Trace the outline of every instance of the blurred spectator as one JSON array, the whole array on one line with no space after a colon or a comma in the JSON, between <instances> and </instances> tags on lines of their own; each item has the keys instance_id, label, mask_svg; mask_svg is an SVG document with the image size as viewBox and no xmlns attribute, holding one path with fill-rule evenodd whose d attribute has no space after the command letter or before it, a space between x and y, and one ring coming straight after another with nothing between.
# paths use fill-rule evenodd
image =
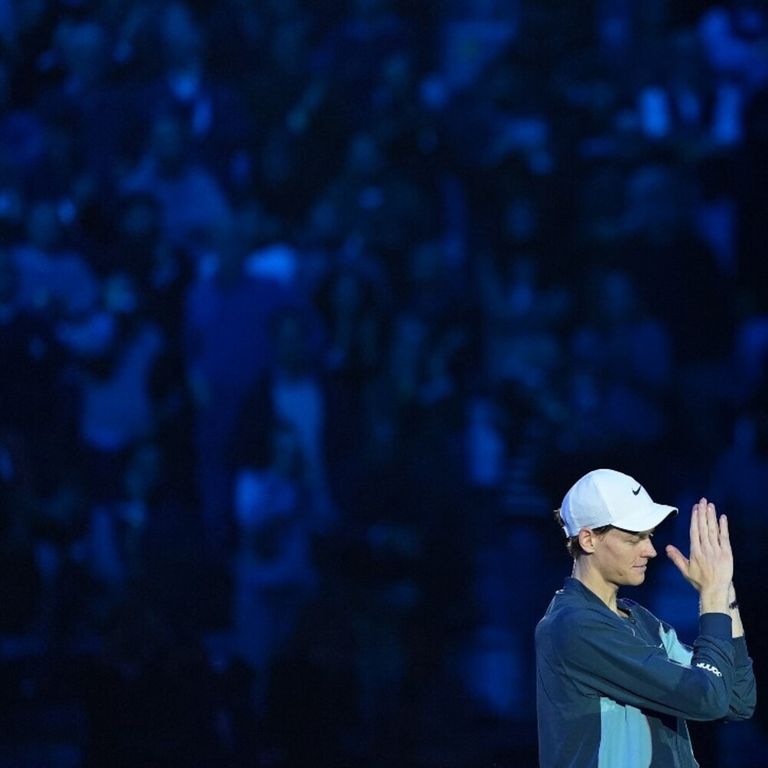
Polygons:
<instances>
[{"instance_id":1,"label":"blurred spectator","mask_svg":"<svg viewBox=\"0 0 768 768\"><path fill-rule=\"evenodd\" d=\"M32 203L28 211L26 239L14 246L12 251L18 270L17 300L20 307L32 312L45 313L53 320L81 315L93 309L97 301L99 288L92 270L82 254L68 246L60 210L54 200L40 200Z\"/></svg>"},{"instance_id":2,"label":"blurred spectator","mask_svg":"<svg viewBox=\"0 0 768 768\"><path fill-rule=\"evenodd\" d=\"M726 276L718 273L717 262L712 252L694 232L692 218L695 189L681 170L667 165L649 164L638 168L627 180L624 217L625 238L618 244L622 251L620 256L649 304L649 309L668 325L677 357L682 362L720 359L731 337L733 325L733 305L723 285L728 285ZM704 305L721 307L716 317L701 314L693 302L680 303L676 298L692 291ZM657 265L664 265L662 280Z\"/></svg>"},{"instance_id":3,"label":"blurred spectator","mask_svg":"<svg viewBox=\"0 0 768 768\"><path fill-rule=\"evenodd\" d=\"M732 396L740 406L757 400L766 390L766 378L768 374L768 318L764 312L756 313L753 306L745 301L744 316L738 323L733 344L732 366L736 374L731 389Z\"/></svg>"},{"instance_id":4,"label":"blurred spectator","mask_svg":"<svg viewBox=\"0 0 768 768\"><path fill-rule=\"evenodd\" d=\"M546 385L561 358L560 342L555 330L567 307L567 297L562 290L541 287L538 267L533 255L506 255L502 258L481 256L478 264L480 292L484 317L485 354L487 377L490 382L511 384L524 390L535 390ZM501 268L496 267L494 261L501 262Z\"/></svg>"},{"instance_id":5,"label":"blurred spectator","mask_svg":"<svg viewBox=\"0 0 768 768\"><path fill-rule=\"evenodd\" d=\"M128 137L125 132L130 124L128 107L113 79L111 43L104 25L94 17L80 18L64 14L58 22L53 39L56 60L61 69L61 81L41 94L38 109L51 120L66 124L85 167L102 184L111 179L115 163L123 157Z\"/></svg>"},{"instance_id":6,"label":"blurred spectator","mask_svg":"<svg viewBox=\"0 0 768 768\"><path fill-rule=\"evenodd\" d=\"M231 439L246 397L275 357L269 328L271 315L290 301L291 294L276 281L243 274L244 245L235 232L220 239L213 276L200 275L189 287L184 308L184 327L186 371L195 406L195 430L196 474L203 520L208 542L219 556L223 556L232 533L231 507L232 467Z\"/></svg>"},{"instance_id":7,"label":"blurred spectator","mask_svg":"<svg viewBox=\"0 0 768 768\"><path fill-rule=\"evenodd\" d=\"M506 448L503 430L503 417L497 404L489 397L475 397L469 402L466 434L467 480L470 486L480 488L496 488L500 486L504 476L506 455Z\"/></svg>"},{"instance_id":8,"label":"blurred spectator","mask_svg":"<svg viewBox=\"0 0 768 768\"><path fill-rule=\"evenodd\" d=\"M0 178L3 182L12 181L19 184L24 177L25 167L34 163L42 152L43 137L42 124L38 114L34 110L20 109L12 98L11 89L11 69L8 61L1 61L0 67Z\"/></svg>"},{"instance_id":9,"label":"blurred spectator","mask_svg":"<svg viewBox=\"0 0 768 768\"><path fill-rule=\"evenodd\" d=\"M183 131L196 151L196 157L214 172L219 182L229 189L238 189L251 180L251 161L247 151L246 137L250 134L249 118L239 92L221 77L213 78L208 70L209 45L204 28L184 3L171 1L160 12L158 35L163 57L163 66L159 77L152 79L140 97L149 116L172 112L180 118L183 124Z\"/></svg>"},{"instance_id":10,"label":"blurred spectator","mask_svg":"<svg viewBox=\"0 0 768 768\"><path fill-rule=\"evenodd\" d=\"M765 52L765 42L768 37L768 18L763 4L758 0L730 0L723 4L713 6L701 15L698 26L698 31L711 66L722 80L729 80L745 92L765 83L768 76L768 59Z\"/></svg>"},{"instance_id":11,"label":"blurred spectator","mask_svg":"<svg viewBox=\"0 0 768 768\"><path fill-rule=\"evenodd\" d=\"M70 403L57 391L62 383L61 367L64 359L63 352L46 317L22 305L19 299L20 275L19 265L8 250L0 248L0 348L3 361L12 375L3 377L0 392L0 428L13 434L41 457L46 454L46 441L38 438L47 430L59 435L56 425L67 423L69 414L57 412L57 400L63 406ZM13 469L8 469L10 476L14 474Z\"/></svg>"},{"instance_id":12,"label":"blurred spectator","mask_svg":"<svg viewBox=\"0 0 768 768\"><path fill-rule=\"evenodd\" d=\"M361 123L365 126L371 125L376 100L381 91L376 87L383 72L408 44L409 31L405 20L398 13L392 0L350 0L348 14L330 34L321 47L318 59L319 65L331 85L330 101L341 113L348 129L356 130Z\"/></svg>"},{"instance_id":13,"label":"blurred spectator","mask_svg":"<svg viewBox=\"0 0 768 768\"><path fill-rule=\"evenodd\" d=\"M569 423L566 428L572 441L571 450L617 450L623 445L633 445L632 450L639 451L641 445L660 446L667 432L666 410L673 383L673 351L670 339L663 324L645 307L634 283L626 273L614 270L597 270L588 284L584 301L587 312L581 324L575 328L571 338L571 364L569 372Z\"/></svg>"},{"instance_id":14,"label":"blurred spectator","mask_svg":"<svg viewBox=\"0 0 768 768\"><path fill-rule=\"evenodd\" d=\"M326 440L330 491L342 509L348 509L368 468L373 451L370 419L372 394L376 380L383 370L389 330L388 301L387 291L376 276L367 274L364 264L341 262L331 269L317 289L314 303L323 319L326 336L322 367L325 386L327 418Z\"/></svg>"},{"instance_id":15,"label":"blurred spectator","mask_svg":"<svg viewBox=\"0 0 768 768\"><path fill-rule=\"evenodd\" d=\"M136 284L128 275L117 273L109 278L105 285L105 309L114 329L105 348L94 355L85 355L79 361L81 370L78 379L81 396L79 427L82 446L90 458L90 467L98 473L93 486L100 489L97 498L109 501L110 477L126 452L139 441L153 435L156 422L156 411L151 384L153 371L164 352L165 340L161 331L151 319L144 316Z\"/></svg>"},{"instance_id":16,"label":"blurred spectator","mask_svg":"<svg viewBox=\"0 0 768 768\"><path fill-rule=\"evenodd\" d=\"M260 20L266 30L253 46L247 63L248 75L242 86L251 112L255 117L252 124L254 179L260 198L269 208L288 218L297 220L314 202L319 189L336 171L348 137L341 126L341 111L328 103L329 77L315 62L315 37L323 26L332 24L335 16L327 3L321 15L309 14L294 0L290 2L271 2L260 6ZM227 50L227 58L231 61L231 51Z\"/></svg>"},{"instance_id":17,"label":"blurred spectator","mask_svg":"<svg viewBox=\"0 0 768 768\"><path fill-rule=\"evenodd\" d=\"M142 306L160 326L173 337L178 337L181 324L181 311L184 296L193 273L192 265L188 261L185 252L172 246L162 235L162 208L160 203L150 192L137 192L125 195L119 202L119 212L116 216L114 242L104 251L99 265L106 274L125 273L136 281L136 287L141 297Z\"/></svg>"},{"instance_id":18,"label":"blurred spectator","mask_svg":"<svg viewBox=\"0 0 768 768\"><path fill-rule=\"evenodd\" d=\"M216 233L229 224L231 217L230 206L220 185L213 174L204 166L195 161L191 151L189 129L179 115L170 110L154 117L148 144L138 166L123 179L120 190L125 193L144 192L152 195L160 202L162 210L162 234L172 246L186 248L196 255L213 246Z\"/></svg>"},{"instance_id":19,"label":"blurred spectator","mask_svg":"<svg viewBox=\"0 0 768 768\"><path fill-rule=\"evenodd\" d=\"M25 106L33 105L43 88L56 81L51 47L53 34L58 20L55 5L49 0L31 0L27 2L13 2L8 20L10 24L6 29L7 36L6 40L13 69L12 90L14 101Z\"/></svg>"},{"instance_id":20,"label":"blurred spectator","mask_svg":"<svg viewBox=\"0 0 768 768\"><path fill-rule=\"evenodd\" d=\"M764 520L755 503L756 495L768 477L768 423L763 411L741 412L734 421L730 443L720 452L713 470L711 485L711 494L724 508L729 510L729 520L733 520L734 551L738 551L741 558L755 567L760 560L760 544Z\"/></svg>"},{"instance_id":21,"label":"blurred spectator","mask_svg":"<svg viewBox=\"0 0 768 768\"><path fill-rule=\"evenodd\" d=\"M299 614L312 593L317 579L312 561L311 538L313 524L304 454L293 424L278 421L269 437L267 464L250 462L238 471L234 488L234 505L238 528L234 560L231 652L248 663L254 670L259 688L256 700L261 707L271 664L278 652L290 642Z\"/></svg>"},{"instance_id":22,"label":"blurred spectator","mask_svg":"<svg viewBox=\"0 0 768 768\"><path fill-rule=\"evenodd\" d=\"M366 247L394 260L398 251L413 240L430 234L432 212L429 198L423 189L406 174L387 162L385 147L372 134L359 134L350 139L342 171L319 196L312 212L315 227L322 236L338 241L346 238L357 239Z\"/></svg>"},{"instance_id":23,"label":"blurred spectator","mask_svg":"<svg viewBox=\"0 0 768 768\"><path fill-rule=\"evenodd\" d=\"M119 470L121 487L115 489L111 498L96 501L91 509L88 529L82 541L84 565L106 594L107 607L99 618L103 621L125 595L126 589L141 578L146 567L146 534L149 524L156 525L155 514L161 512L150 507L160 476L159 471L160 463L157 448L150 442L143 442L127 451Z\"/></svg>"},{"instance_id":24,"label":"blurred spectator","mask_svg":"<svg viewBox=\"0 0 768 768\"><path fill-rule=\"evenodd\" d=\"M757 311L763 313L768 309L768 292L765 279L764 240L762 233L762 225L768 212L765 197L762 193L762 181L768 168L768 84L763 86L753 94L745 108L745 143L738 158L735 196L738 206L736 214L738 225L738 240L737 273L739 285L743 293L751 297Z\"/></svg>"},{"instance_id":25,"label":"blurred spectator","mask_svg":"<svg viewBox=\"0 0 768 768\"><path fill-rule=\"evenodd\" d=\"M288 307L274 313L270 320L275 360L253 384L238 419L239 427L236 439L236 449L241 461L267 442L272 441L271 431L281 423L288 425L293 432L308 496L308 506L305 523L313 533L328 532L336 521L336 511L328 483L326 447L327 415L326 394L310 320L300 309Z\"/></svg>"}]
</instances>

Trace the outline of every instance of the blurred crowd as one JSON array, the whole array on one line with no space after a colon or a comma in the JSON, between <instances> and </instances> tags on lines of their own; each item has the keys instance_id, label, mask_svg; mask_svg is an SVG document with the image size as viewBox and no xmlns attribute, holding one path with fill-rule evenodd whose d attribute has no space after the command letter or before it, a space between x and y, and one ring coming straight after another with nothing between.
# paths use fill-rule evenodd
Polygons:
<instances>
[{"instance_id":1,"label":"blurred crowd","mask_svg":"<svg viewBox=\"0 0 768 768\"><path fill-rule=\"evenodd\" d=\"M747 618L757 625L768 466L768 285L763 268L768 174L768 5L761 0L674 2L670 0L428 0L412 4L395 0L0 0L0 549L1 766L182 766L471 768L476 765L535 765L531 630L569 566L550 513L575 477L599 465L637 476L658 500L687 506L705 492L731 517L739 570L755 577L739 586ZM650 598L664 617L695 623L695 600L657 565L659 586ZM710 742L710 765L729 766L726 734ZM753 656L768 650L755 630Z\"/></svg>"}]
</instances>

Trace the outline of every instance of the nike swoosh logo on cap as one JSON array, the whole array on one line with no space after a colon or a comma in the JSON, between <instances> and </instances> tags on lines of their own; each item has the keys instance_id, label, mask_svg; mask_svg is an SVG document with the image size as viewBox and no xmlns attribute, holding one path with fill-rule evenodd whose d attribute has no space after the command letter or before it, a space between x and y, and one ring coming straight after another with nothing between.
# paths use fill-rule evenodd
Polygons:
<instances>
[{"instance_id":1,"label":"nike swoosh logo on cap","mask_svg":"<svg viewBox=\"0 0 768 768\"><path fill-rule=\"evenodd\" d=\"M632 490L633 495L637 496L640 493L642 486L637 486L639 487L635 490Z\"/></svg>"}]
</instances>

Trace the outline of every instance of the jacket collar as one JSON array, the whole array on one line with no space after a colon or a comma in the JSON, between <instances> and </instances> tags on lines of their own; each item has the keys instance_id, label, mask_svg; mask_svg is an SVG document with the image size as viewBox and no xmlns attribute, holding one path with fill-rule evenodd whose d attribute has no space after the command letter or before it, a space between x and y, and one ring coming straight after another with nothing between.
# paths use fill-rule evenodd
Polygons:
<instances>
[{"instance_id":1,"label":"jacket collar","mask_svg":"<svg viewBox=\"0 0 768 768\"><path fill-rule=\"evenodd\" d=\"M602 608L615 617L616 615L599 597L580 581L573 577L566 577L562 591L567 594L577 595ZM631 614L634 601L618 597L617 600L617 605L623 610Z\"/></svg>"}]
</instances>

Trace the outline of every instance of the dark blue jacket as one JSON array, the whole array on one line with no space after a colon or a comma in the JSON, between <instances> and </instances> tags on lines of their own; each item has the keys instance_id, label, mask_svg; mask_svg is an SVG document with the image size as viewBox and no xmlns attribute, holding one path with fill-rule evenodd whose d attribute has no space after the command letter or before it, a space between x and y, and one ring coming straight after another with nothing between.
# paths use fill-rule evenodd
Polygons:
<instances>
[{"instance_id":1,"label":"dark blue jacket","mask_svg":"<svg viewBox=\"0 0 768 768\"><path fill-rule=\"evenodd\" d=\"M731 639L731 617L724 613L711 613L700 616L700 633L692 648L679 642L674 629L631 600L619 599L618 604L630 617L622 618L579 581L570 577L556 594L536 630L537 702L540 768L696 768L685 720L749 719L755 708L755 682L744 638Z\"/></svg>"}]
</instances>

